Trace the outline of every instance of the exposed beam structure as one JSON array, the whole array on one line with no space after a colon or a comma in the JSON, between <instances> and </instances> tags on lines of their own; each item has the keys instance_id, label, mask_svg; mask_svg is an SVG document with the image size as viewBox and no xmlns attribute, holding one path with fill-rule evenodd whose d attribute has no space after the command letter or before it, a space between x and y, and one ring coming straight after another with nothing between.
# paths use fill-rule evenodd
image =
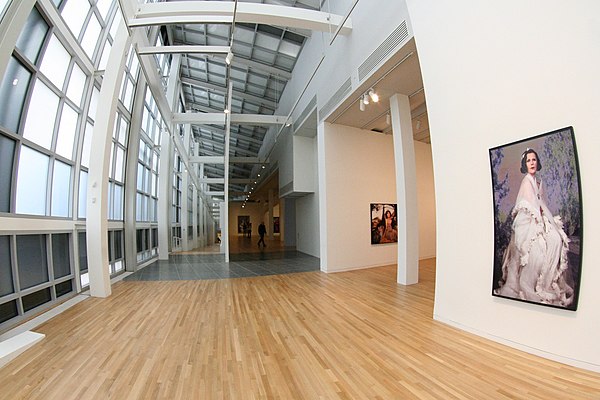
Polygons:
<instances>
[{"instance_id":1,"label":"exposed beam structure","mask_svg":"<svg viewBox=\"0 0 600 400\"><path fill-rule=\"evenodd\" d=\"M196 157L190 157L189 161L192 163L217 164L224 164L224 156L198 156ZM232 164L266 164L266 161L257 157L230 157L228 161Z\"/></svg>"},{"instance_id":2,"label":"exposed beam structure","mask_svg":"<svg viewBox=\"0 0 600 400\"><path fill-rule=\"evenodd\" d=\"M274 100L254 95L237 90L234 89L234 95L236 98L240 98L262 106L274 109ZM181 82L204 90L212 90L221 93L225 94L227 90L225 87L195 79L185 77L181 77Z\"/></svg>"},{"instance_id":3,"label":"exposed beam structure","mask_svg":"<svg viewBox=\"0 0 600 400\"><path fill-rule=\"evenodd\" d=\"M180 53L185 54L195 53L206 54L226 54L231 50L230 46L213 46L191 45L180 45L176 46L147 46L139 47L137 50L138 55L170 54L176 54Z\"/></svg>"},{"instance_id":4,"label":"exposed beam structure","mask_svg":"<svg viewBox=\"0 0 600 400\"><path fill-rule=\"evenodd\" d=\"M180 1L182 2L166 2L139 4L134 17L128 19L128 27L143 27L151 25L198 24L206 23L211 24L229 24L233 23L234 2ZM343 22L343 27L339 30L339 34L349 35L352 29L350 18L345 21L343 16L319 11L287 6L255 3L238 3L235 15L236 22L272 25L284 27L307 29L314 31L328 32L335 31Z\"/></svg>"},{"instance_id":5,"label":"exposed beam structure","mask_svg":"<svg viewBox=\"0 0 600 400\"><path fill-rule=\"evenodd\" d=\"M259 126L280 125L287 123L293 123L285 116L268 115L258 114L231 114L231 124L255 125ZM222 113L173 113L173 123L182 124L225 124L226 115L223 111Z\"/></svg>"}]
</instances>

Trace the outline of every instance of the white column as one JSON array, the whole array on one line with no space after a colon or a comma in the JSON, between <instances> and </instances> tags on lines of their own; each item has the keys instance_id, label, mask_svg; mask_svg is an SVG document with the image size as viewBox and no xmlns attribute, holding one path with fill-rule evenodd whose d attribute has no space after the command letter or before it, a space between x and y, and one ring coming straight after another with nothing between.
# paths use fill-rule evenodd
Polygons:
<instances>
[{"instance_id":1,"label":"white column","mask_svg":"<svg viewBox=\"0 0 600 400\"><path fill-rule=\"evenodd\" d=\"M200 216L200 208L199 189L193 184L193 214L192 212L193 219L192 224L193 234L193 238L191 248L197 248L199 245L199 236L198 231ZM197 145L194 150L196 153ZM196 168L196 166L193 167Z\"/></svg>"},{"instance_id":2,"label":"white column","mask_svg":"<svg viewBox=\"0 0 600 400\"><path fill-rule=\"evenodd\" d=\"M95 297L106 297L110 295L111 291L108 254L108 223L107 219L108 201L108 188L110 149L117 105L125 64L126 55L130 44L130 40L126 26L121 22L111 50L98 101L104 107L99 107L96 116L91 145L90 166L88 174L86 231L87 245L88 267L90 282L90 294Z\"/></svg>"},{"instance_id":3,"label":"white column","mask_svg":"<svg viewBox=\"0 0 600 400\"><path fill-rule=\"evenodd\" d=\"M225 255L225 262L229 262L229 185L229 163L230 141L231 114L232 108L232 97L233 83L230 78L229 84L227 106L230 112L226 114L225 138L224 155L224 207L221 208L221 219L222 223L221 228L222 235L221 236L223 251Z\"/></svg>"},{"instance_id":4,"label":"white column","mask_svg":"<svg viewBox=\"0 0 600 400\"><path fill-rule=\"evenodd\" d=\"M418 259L419 255L418 240L418 213L417 204L416 169L410 105L408 96L396 94L390 98L390 102L396 169L396 180L398 211L398 270L397 282L406 285L418 283Z\"/></svg>"},{"instance_id":5,"label":"white column","mask_svg":"<svg viewBox=\"0 0 600 400\"><path fill-rule=\"evenodd\" d=\"M317 167L318 178L319 198L318 196L319 210L319 240L320 248L319 250L320 266L321 271L327 271L328 254L327 225L328 227L327 214L327 200L326 151L325 142L326 122L322 122L317 125L317 159L318 169ZM297 240L295 245L298 245Z\"/></svg>"},{"instance_id":6,"label":"white column","mask_svg":"<svg viewBox=\"0 0 600 400\"><path fill-rule=\"evenodd\" d=\"M159 171L158 206L158 216L159 260L168 260L170 247L171 213L172 199L172 168L173 144L167 130L163 128L161 132L160 162ZM181 60L181 55L177 54L173 56L167 88L167 100L171 109L177 104L178 90L179 86L178 82L179 68Z\"/></svg>"},{"instance_id":7,"label":"white column","mask_svg":"<svg viewBox=\"0 0 600 400\"><path fill-rule=\"evenodd\" d=\"M188 194L190 182L190 175L188 169L184 168L182 175L181 223L182 239L182 248L185 252L190 250L189 232L189 226L191 225L191 221L189 221L189 205ZM189 146L192 128L190 124L186 124L184 127L184 137L183 142L186 154L189 154Z\"/></svg>"},{"instance_id":8,"label":"white column","mask_svg":"<svg viewBox=\"0 0 600 400\"><path fill-rule=\"evenodd\" d=\"M266 223L267 230L267 234L270 239L273 239L273 219L274 211L273 213L274 203L274 194L273 189L269 189L268 194L268 215Z\"/></svg>"}]
</instances>

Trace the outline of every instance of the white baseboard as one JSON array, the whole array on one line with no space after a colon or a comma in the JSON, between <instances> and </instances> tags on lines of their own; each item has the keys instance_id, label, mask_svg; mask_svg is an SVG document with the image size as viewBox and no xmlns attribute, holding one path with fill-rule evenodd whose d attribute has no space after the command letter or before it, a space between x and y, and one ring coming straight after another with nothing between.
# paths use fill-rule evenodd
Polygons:
<instances>
[{"instance_id":1,"label":"white baseboard","mask_svg":"<svg viewBox=\"0 0 600 400\"><path fill-rule=\"evenodd\" d=\"M29 331L26 331L1 342L0 343L0 369L12 360L35 344L43 339L45 335Z\"/></svg>"}]
</instances>

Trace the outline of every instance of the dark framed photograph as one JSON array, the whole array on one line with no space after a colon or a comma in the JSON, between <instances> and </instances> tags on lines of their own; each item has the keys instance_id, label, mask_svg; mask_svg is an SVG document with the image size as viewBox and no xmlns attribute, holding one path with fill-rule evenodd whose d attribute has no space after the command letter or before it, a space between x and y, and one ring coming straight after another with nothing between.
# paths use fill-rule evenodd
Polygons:
<instances>
[{"instance_id":1,"label":"dark framed photograph","mask_svg":"<svg viewBox=\"0 0 600 400\"><path fill-rule=\"evenodd\" d=\"M398 241L397 226L397 204L377 203L370 203L371 227L371 245L376 244L395 243Z\"/></svg>"},{"instance_id":2,"label":"dark framed photograph","mask_svg":"<svg viewBox=\"0 0 600 400\"><path fill-rule=\"evenodd\" d=\"M581 273L583 220L579 169L573 127L568 127L491 149L489 153L491 167L494 210L494 263L492 295L532 303L574 311L578 303Z\"/></svg>"},{"instance_id":3,"label":"dark framed photograph","mask_svg":"<svg viewBox=\"0 0 600 400\"><path fill-rule=\"evenodd\" d=\"M246 215L238 215L238 234L247 234L247 232L250 226L250 216Z\"/></svg>"}]
</instances>

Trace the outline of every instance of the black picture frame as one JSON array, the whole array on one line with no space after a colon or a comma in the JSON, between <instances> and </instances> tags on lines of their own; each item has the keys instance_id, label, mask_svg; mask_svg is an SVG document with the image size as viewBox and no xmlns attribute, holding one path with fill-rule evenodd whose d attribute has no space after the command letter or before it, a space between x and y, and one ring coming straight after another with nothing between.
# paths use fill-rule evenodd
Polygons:
<instances>
[{"instance_id":1,"label":"black picture frame","mask_svg":"<svg viewBox=\"0 0 600 400\"><path fill-rule=\"evenodd\" d=\"M493 296L573 311L577 310L581 282L583 231L583 215L580 173L573 126L560 129L489 149L494 211L494 252L492 290Z\"/></svg>"},{"instance_id":2,"label":"black picture frame","mask_svg":"<svg viewBox=\"0 0 600 400\"><path fill-rule=\"evenodd\" d=\"M371 238L371 244L375 245L391 243L397 243L398 239L397 228L397 204L387 203L370 203Z\"/></svg>"}]
</instances>

